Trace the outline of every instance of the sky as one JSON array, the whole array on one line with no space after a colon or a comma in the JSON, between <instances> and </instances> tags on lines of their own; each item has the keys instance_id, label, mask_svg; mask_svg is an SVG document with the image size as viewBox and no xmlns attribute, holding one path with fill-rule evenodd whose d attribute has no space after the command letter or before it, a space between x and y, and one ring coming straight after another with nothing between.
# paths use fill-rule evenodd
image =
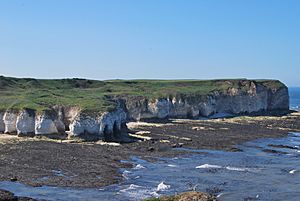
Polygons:
<instances>
[{"instance_id":1,"label":"sky","mask_svg":"<svg viewBox=\"0 0 300 201\"><path fill-rule=\"evenodd\" d=\"M19 77L50 78L70 78L75 77L95 79L207 79L232 78L252 78L279 79L289 86L300 86L300 0L294 0L47 0L0 0L0 75Z\"/></svg>"}]
</instances>

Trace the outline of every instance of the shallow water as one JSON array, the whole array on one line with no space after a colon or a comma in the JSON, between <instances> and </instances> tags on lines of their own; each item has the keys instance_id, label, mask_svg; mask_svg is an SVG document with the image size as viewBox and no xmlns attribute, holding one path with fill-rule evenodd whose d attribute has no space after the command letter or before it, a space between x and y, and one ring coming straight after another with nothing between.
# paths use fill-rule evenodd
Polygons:
<instances>
[{"instance_id":1,"label":"shallow water","mask_svg":"<svg viewBox=\"0 0 300 201\"><path fill-rule=\"evenodd\" d=\"M29 196L40 199L61 200L139 200L146 197L168 194L172 194L193 189L209 192L219 196L219 200L243 200L248 198L252 200L300 200L300 133L291 133L288 137L284 138L270 139L262 139L245 143L237 147L243 150L243 152L232 152L201 150L190 150L192 153L184 157L172 158L161 158L157 163L151 163L133 156L132 161L136 166L132 169L122 170L125 181L118 185L109 186L102 189L77 189L54 187L30 187L19 183L7 182L0 182L0 188L10 190L18 195ZM286 148L277 148L269 144L290 146ZM264 151L264 149L280 151L277 153L272 153Z\"/></svg>"}]
</instances>

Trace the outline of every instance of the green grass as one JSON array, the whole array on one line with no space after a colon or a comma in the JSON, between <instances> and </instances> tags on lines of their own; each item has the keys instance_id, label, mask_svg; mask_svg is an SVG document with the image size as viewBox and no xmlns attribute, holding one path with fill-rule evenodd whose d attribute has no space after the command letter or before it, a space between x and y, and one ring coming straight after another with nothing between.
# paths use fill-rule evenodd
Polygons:
<instances>
[{"instance_id":1,"label":"green grass","mask_svg":"<svg viewBox=\"0 0 300 201\"><path fill-rule=\"evenodd\" d=\"M102 81L79 79L58 79L48 80L44 79L14 78L0 76L0 110L13 109L22 109L27 108L40 111L47 110L55 105L76 106L87 112L99 112L111 110L115 109L115 104L110 97L120 96L133 97L137 96L152 99L163 97L172 97L199 96L206 95L215 91L224 92L231 87L239 88L243 90L247 90L248 86L240 83L250 83L244 79L220 80L112 80ZM256 81L271 89L278 88L284 86L281 82L274 80L259 80Z\"/></svg>"}]
</instances>

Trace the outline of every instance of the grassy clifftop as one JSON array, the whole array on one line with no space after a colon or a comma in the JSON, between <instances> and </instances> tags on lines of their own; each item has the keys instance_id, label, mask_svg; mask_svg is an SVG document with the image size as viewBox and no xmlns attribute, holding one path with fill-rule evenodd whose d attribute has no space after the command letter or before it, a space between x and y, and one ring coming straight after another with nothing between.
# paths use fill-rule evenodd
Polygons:
<instances>
[{"instance_id":1,"label":"grassy clifftop","mask_svg":"<svg viewBox=\"0 0 300 201\"><path fill-rule=\"evenodd\" d=\"M28 108L41 111L46 110L55 105L76 106L80 107L85 111L104 111L113 109L116 105L111 101L110 97L119 95L126 96L144 96L148 98L153 98L175 96L179 94L184 95L205 95L215 91L225 91L231 87L243 89L248 87L249 81L245 79L219 80L113 80L101 81L81 79L55 79L49 80L45 79L15 78L0 76L0 110L13 109L19 109ZM284 87L282 83L276 80L253 80L254 82L264 84L267 88L274 89Z\"/></svg>"}]
</instances>

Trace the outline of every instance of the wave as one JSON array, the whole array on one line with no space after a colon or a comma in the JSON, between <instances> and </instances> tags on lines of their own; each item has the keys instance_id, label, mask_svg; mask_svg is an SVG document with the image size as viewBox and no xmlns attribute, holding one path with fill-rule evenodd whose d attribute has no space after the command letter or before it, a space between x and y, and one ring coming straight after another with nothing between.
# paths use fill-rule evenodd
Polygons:
<instances>
[{"instance_id":1,"label":"wave","mask_svg":"<svg viewBox=\"0 0 300 201\"><path fill-rule=\"evenodd\" d=\"M207 164L202 164L204 165L197 166L196 169L224 169L232 171L236 171L245 172L245 171L250 172L256 172L260 169L252 168L236 167L230 166L226 166L222 167L224 166L215 165Z\"/></svg>"},{"instance_id":2,"label":"wave","mask_svg":"<svg viewBox=\"0 0 300 201\"><path fill-rule=\"evenodd\" d=\"M294 170L290 170L289 173L289 174L293 174L297 172L299 172L299 170L293 169Z\"/></svg>"},{"instance_id":3,"label":"wave","mask_svg":"<svg viewBox=\"0 0 300 201\"><path fill-rule=\"evenodd\" d=\"M137 170L141 169L145 169L145 167L140 164L137 164L133 169Z\"/></svg>"},{"instance_id":4,"label":"wave","mask_svg":"<svg viewBox=\"0 0 300 201\"><path fill-rule=\"evenodd\" d=\"M169 189L170 187L170 185L167 185L163 183L165 182L161 182L157 187L156 191L159 192L160 191L164 191Z\"/></svg>"},{"instance_id":5,"label":"wave","mask_svg":"<svg viewBox=\"0 0 300 201\"><path fill-rule=\"evenodd\" d=\"M197 166L196 169L210 169L208 168L215 169L219 169L223 167L218 165L202 164L204 165Z\"/></svg>"},{"instance_id":6,"label":"wave","mask_svg":"<svg viewBox=\"0 0 300 201\"><path fill-rule=\"evenodd\" d=\"M124 170L122 174L122 177L126 179L129 179L129 175L131 172L132 171Z\"/></svg>"}]
</instances>

